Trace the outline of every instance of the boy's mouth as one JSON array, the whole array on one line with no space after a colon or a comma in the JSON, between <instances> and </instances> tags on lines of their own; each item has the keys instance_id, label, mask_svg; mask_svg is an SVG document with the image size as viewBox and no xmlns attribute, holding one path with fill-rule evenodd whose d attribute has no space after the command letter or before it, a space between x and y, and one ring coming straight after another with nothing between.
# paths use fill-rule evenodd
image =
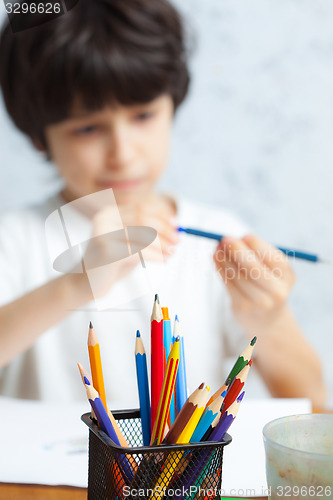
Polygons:
<instances>
[{"instance_id":1,"label":"boy's mouth","mask_svg":"<svg viewBox=\"0 0 333 500\"><path fill-rule=\"evenodd\" d=\"M104 189L111 188L119 190L123 190L132 189L137 187L144 181L141 179L136 179L132 180L118 180L120 181L109 180L101 181L100 183Z\"/></svg>"}]
</instances>

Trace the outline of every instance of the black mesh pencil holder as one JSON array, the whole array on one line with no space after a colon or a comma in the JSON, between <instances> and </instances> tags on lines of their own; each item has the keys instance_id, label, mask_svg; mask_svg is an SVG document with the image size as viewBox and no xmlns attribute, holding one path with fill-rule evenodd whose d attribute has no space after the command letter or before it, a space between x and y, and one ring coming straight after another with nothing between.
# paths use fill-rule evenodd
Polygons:
<instances>
[{"instance_id":1,"label":"black mesh pencil holder","mask_svg":"<svg viewBox=\"0 0 333 500\"><path fill-rule=\"evenodd\" d=\"M114 411L113 414L129 446L128 448L117 446L94 422L88 412L80 417L89 426L89 463L88 486L88 500L115 500L141 498L156 500L161 498L168 499L178 499L221 498L223 447L231 442L231 438L227 433L222 442L205 442L182 445L163 445L148 447L142 446L142 436L140 414L140 410L125 410L123 411Z\"/></svg>"}]
</instances>

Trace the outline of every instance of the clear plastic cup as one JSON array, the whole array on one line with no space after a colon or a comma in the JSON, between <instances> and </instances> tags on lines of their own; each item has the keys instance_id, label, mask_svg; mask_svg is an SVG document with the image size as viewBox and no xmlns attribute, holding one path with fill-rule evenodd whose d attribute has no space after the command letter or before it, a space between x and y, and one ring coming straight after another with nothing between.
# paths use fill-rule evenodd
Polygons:
<instances>
[{"instance_id":1,"label":"clear plastic cup","mask_svg":"<svg viewBox=\"0 0 333 500\"><path fill-rule=\"evenodd\" d=\"M333 499L333 415L327 414L310 414L308 415L297 415L280 418L266 424L263 431L266 459L266 472L269 495L270 500L278 500L282 498L305 499L319 498L324 499Z\"/></svg>"}]
</instances>

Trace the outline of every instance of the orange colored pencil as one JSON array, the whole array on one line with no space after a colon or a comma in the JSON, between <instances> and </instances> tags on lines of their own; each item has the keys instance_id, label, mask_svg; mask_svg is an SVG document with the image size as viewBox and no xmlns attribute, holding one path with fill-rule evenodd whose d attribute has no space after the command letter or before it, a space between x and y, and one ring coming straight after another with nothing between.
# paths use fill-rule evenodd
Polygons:
<instances>
[{"instance_id":1,"label":"orange colored pencil","mask_svg":"<svg viewBox=\"0 0 333 500\"><path fill-rule=\"evenodd\" d=\"M122 446L129 446L121 431L112 413L108 408L106 401L106 396L102 368L100 349L97 337L92 324L91 321L89 326L88 343L88 347L90 364L92 376L92 384L99 394L105 408L109 416L118 438Z\"/></svg>"},{"instance_id":2,"label":"orange colored pencil","mask_svg":"<svg viewBox=\"0 0 333 500\"><path fill-rule=\"evenodd\" d=\"M225 383L211 396L207 403L206 408L218 397L226 390L228 389L229 384Z\"/></svg>"},{"instance_id":3,"label":"orange colored pencil","mask_svg":"<svg viewBox=\"0 0 333 500\"><path fill-rule=\"evenodd\" d=\"M92 384L99 394L101 400L106 410L107 410L106 396L105 391L100 351L100 348L96 334L94 330L91 321L89 326L88 343L88 347L90 364L92 376Z\"/></svg>"}]
</instances>

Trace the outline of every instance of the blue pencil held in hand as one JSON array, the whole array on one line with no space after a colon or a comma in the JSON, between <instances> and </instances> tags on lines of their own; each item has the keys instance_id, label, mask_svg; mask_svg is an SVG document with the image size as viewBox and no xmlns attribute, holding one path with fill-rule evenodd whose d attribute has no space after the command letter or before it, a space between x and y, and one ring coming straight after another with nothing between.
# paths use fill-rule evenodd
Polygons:
<instances>
[{"instance_id":1,"label":"blue pencil held in hand","mask_svg":"<svg viewBox=\"0 0 333 500\"><path fill-rule=\"evenodd\" d=\"M299 259L305 260L310 262L319 263L324 263L332 265L332 262L325 260L314 254L311 254L297 250L280 247L276 248L289 257L293 257ZM178 227L178 231L186 233L192 235L202 237L219 241L224 237L224 235L203 231L191 228Z\"/></svg>"}]
</instances>

